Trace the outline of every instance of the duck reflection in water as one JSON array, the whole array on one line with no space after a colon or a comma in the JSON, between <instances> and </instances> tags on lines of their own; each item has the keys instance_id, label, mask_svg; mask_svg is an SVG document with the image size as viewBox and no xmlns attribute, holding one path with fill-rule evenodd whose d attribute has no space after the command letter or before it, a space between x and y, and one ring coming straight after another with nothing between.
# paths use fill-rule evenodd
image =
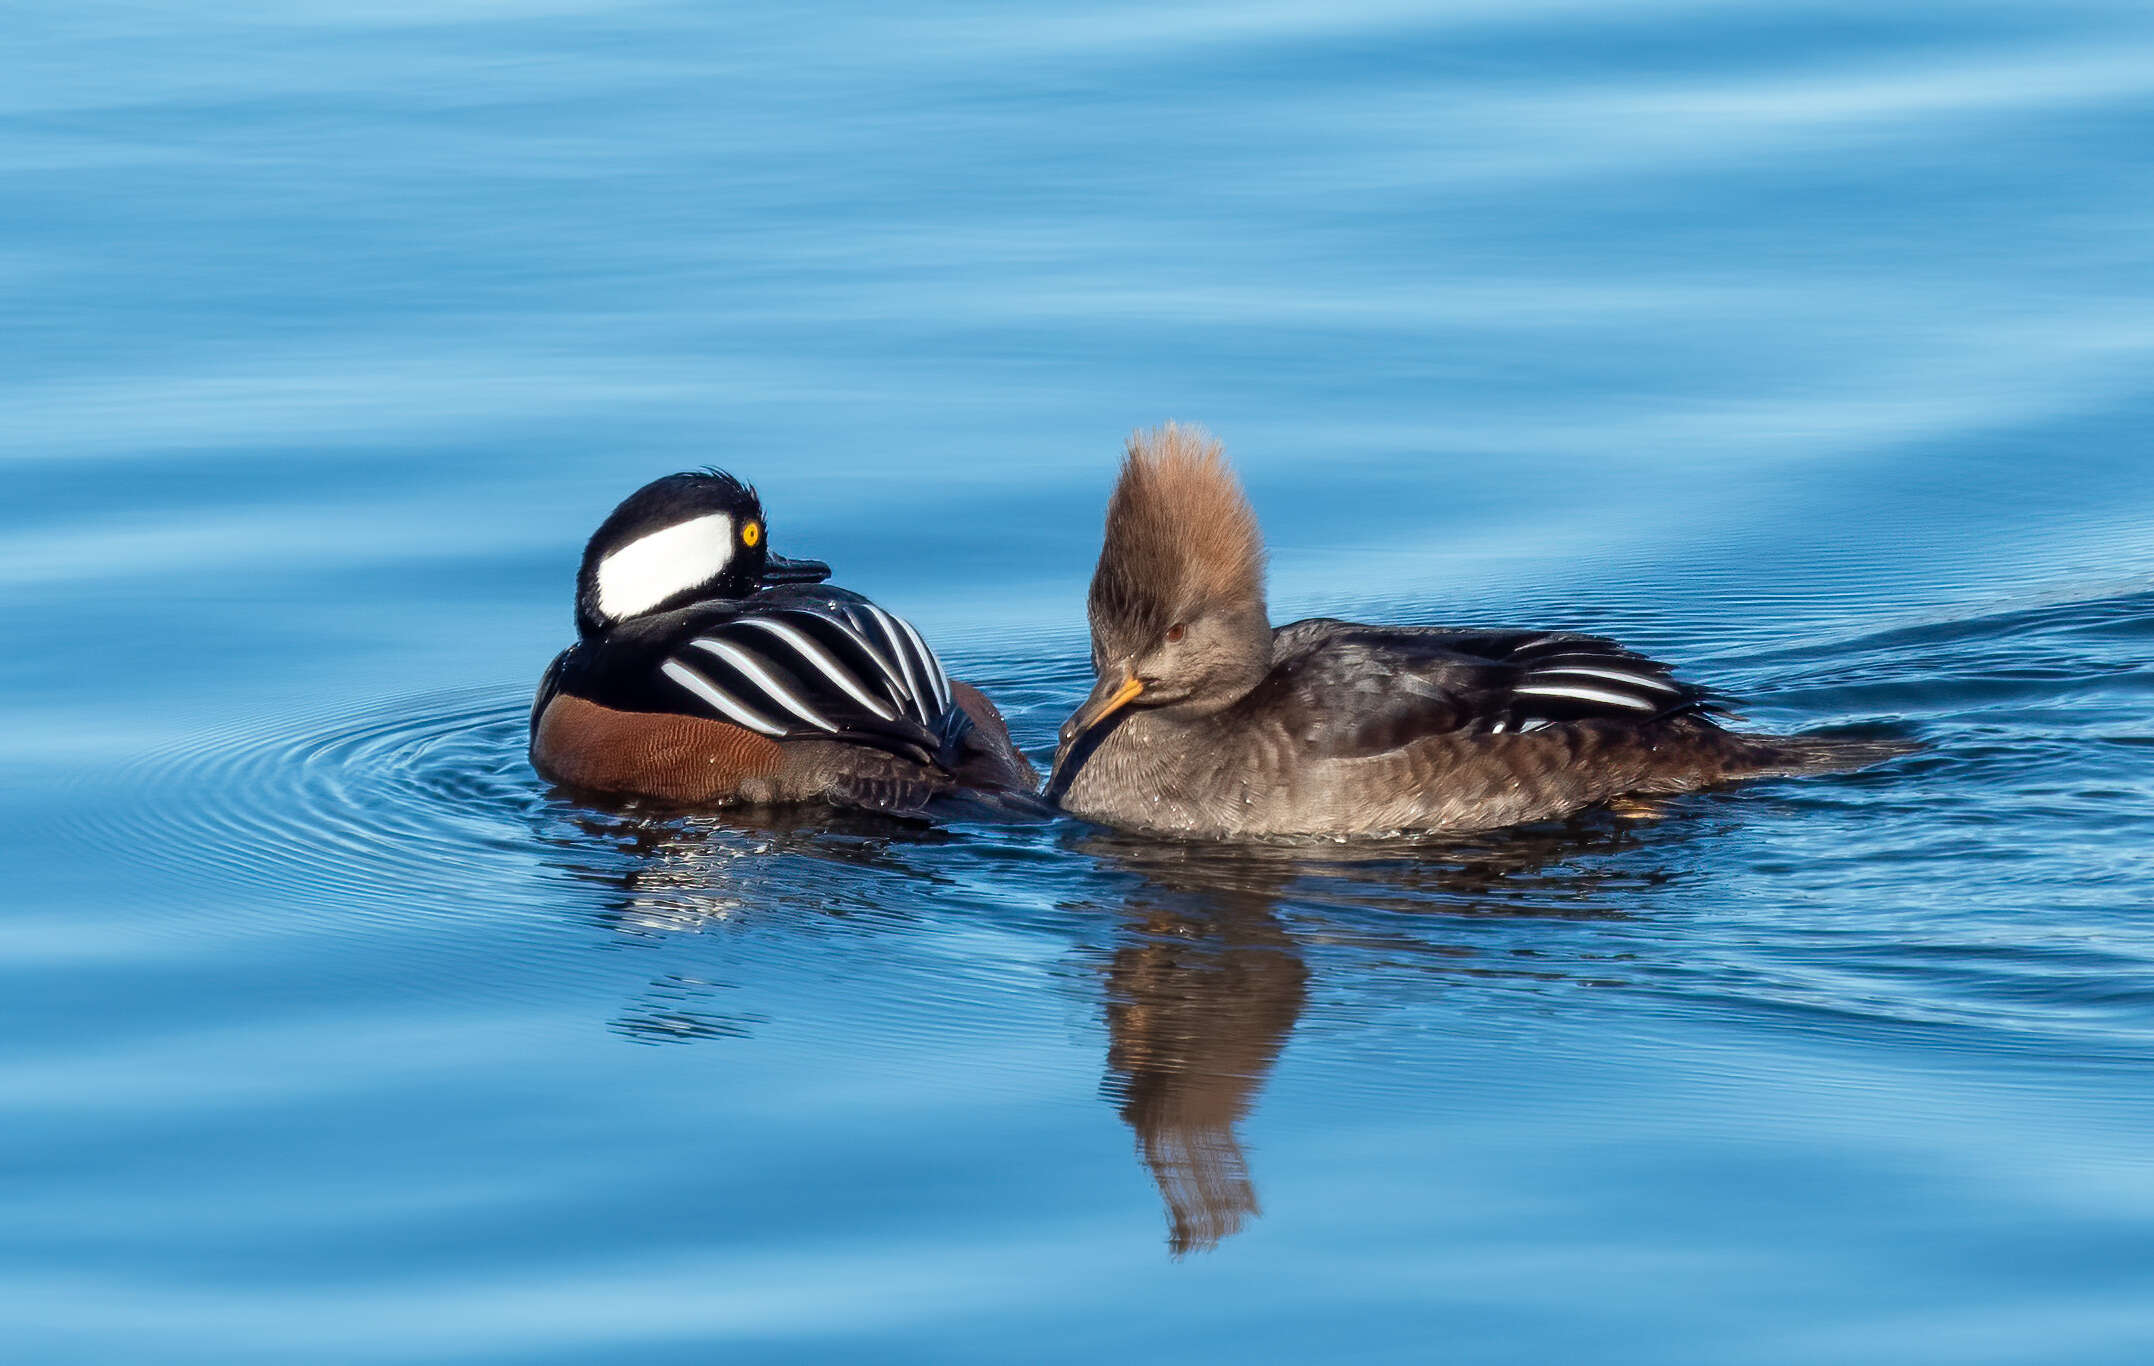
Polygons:
<instances>
[{"instance_id":1,"label":"duck reflection in water","mask_svg":"<svg viewBox=\"0 0 2154 1366\"><path fill-rule=\"evenodd\" d=\"M1216 861L1183 862L1178 852L1102 835L1097 842L1116 864L1141 875L1105 968L1106 1092L1117 1104L1166 1203L1174 1255L1211 1248L1261 1212L1236 1127L1249 1114L1303 1007L1307 974L1297 946L1276 913L1275 893L1288 876L1276 866L1221 867ZM942 843L948 835L858 816L836 822L773 822L745 830L737 820L708 823L579 812L573 840L560 841L578 878L612 890L597 917L612 932L635 939L703 931L764 903L803 901L801 882L821 883L825 914L847 880L819 878L817 865L853 865L862 872L886 869L919 842ZM678 1043L751 1035L763 1019L720 1007L716 983L688 973L657 980L611 1026L636 1042ZM781 917L798 932L803 917Z\"/></svg>"},{"instance_id":2,"label":"duck reflection in water","mask_svg":"<svg viewBox=\"0 0 2154 1366\"><path fill-rule=\"evenodd\" d=\"M919 891L948 884L927 852L962 843L961 837L939 827L869 812L814 808L767 808L696 814L624 803L610 807L558 804L546 809L533 835L554 853L551 861L565 876L605 893L589 914L596 923L625 937L642 938L703 931L744 917L798 922L854 912L902 920L909 912L908 902L883 895L894 878ZM996 819L1020 822L1032 817L985 806Z\"/></svg>"},{"instance_id":3,"label":"duck reflection in water","mask_svg":"<svg viewBox=\"0 0 2154 1366\"><path fill-rule=\"evenodd\" d=\"M1278 917L1272 887L1223 884L1169 861L1174 851L1157 851L1135 863L1148 885L1131 900L1122 934L1106 965L1107 1094L1117 1102L1167 1206L1170 1250L1177 1256L1213 1247L1262 1212L1236 1127L1252 1109L1304 1006L1308 974L1295 941Z\"/></svg>"},{"instance_id":4,"label":"duck reflection in water","mask_svg":"<svg viewBox=\"0 0 2154 1366\"><path fill-rule=\"evenodd\" d=\"M1348 972L1331 978L1330 994L1378 1007L1406 981L1417 995L1431 988L1430 969L1454 980L1563 979L1572 974L1545 959L1494 959L1455 931L1459 918L1620 919L1638 896L1683 873L1691 818L1665 822L1663 809L1644 806L1478 837L1339 844L1171 844L1100 830L1063 838L1122 888L1106 895L1117 928L1099 963L1107 1041L1103 1094L1116 1106L1165 1205L1171 1254L1209 1250L1262 1215L1241 1135L1306 1008L1310 979L1303 943L1321 944L1332 974L1358 961L1416 968L1409 976ZM596 921L617 936L646 942L728 926L766 933L902 933L925 913L916 900L890 897L894 877L916 895L945 879L930 852L965 848L964 835L865 815L746 821L577 810L552 835L564 872L603 891ZM656 980L611 1027L639 1043L752 1037L765 1017L728 1002L734 983L712 980L703 960ZM1640 858L1639 834L1659 824L1658 857Z\"/></svg>"},{"instance_id":5,"label":"duck reflection in water","mask_svg":"<svg viewBox=\"0 0 2154 1366\"><path fill-rule=\"evenodd\" d=\"M1640 825L1661 819L1661 807L1636 802L1623 810L1480 837L1336 845L1176 845L1102 831L1081 841L1085 852L1140 876L1104 970L1108 1057L1103 1090L1119 1107L1166 1205L1169 1249L1176 1257L1213 1248L1263 1212L1240 1135L1305 1008L1310 974L1301 941L1311 933L1335 950L1371 952L1481 979L1563 977L1542 967L1474 964L1475 951L1431 934L1427 915L1611 920L1638 890L1670 876L1669 868L1612 863L1607 856L1636 850ZM1412 918L1385 928L1368 916Z\"/></svg>"}]
</instances>

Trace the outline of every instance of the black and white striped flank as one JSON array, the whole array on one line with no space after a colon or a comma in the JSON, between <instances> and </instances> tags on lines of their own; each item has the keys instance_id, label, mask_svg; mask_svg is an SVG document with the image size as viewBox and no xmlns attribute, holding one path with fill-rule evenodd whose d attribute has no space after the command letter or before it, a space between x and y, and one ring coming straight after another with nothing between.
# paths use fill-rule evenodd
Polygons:
<instances>
[{"instance_id":1,"label":"black and white striped flank","mask_svg":"<svg viewBox=\"0 0 2154 1366\"><path fill-rule=\"evenodd\" d=\"M710 715L773 738L830 737L923 740L945 733L953 702L949 681L938 659L911 624L868 602L763 607L709 626L685 642L660 664L660 672Z\"/></svg>"},{"instance_id":2,"label":"black and white striped flank","mask_svg":"<svg viewBox=\"0 0 2154 1366\"><path fill-rule=\"evenodd\" d=\"M1513 645L1502 661L1518 671L1509 684L1509 704L1488 727L1492 733L1535 730L1547 725L1596 717L1635 720L1655 719L1689 711L1714 709L1713 698L1703 689L1676 680L1667 666L1598 637L1551 633Z\"/></svg>"}]
</instances>

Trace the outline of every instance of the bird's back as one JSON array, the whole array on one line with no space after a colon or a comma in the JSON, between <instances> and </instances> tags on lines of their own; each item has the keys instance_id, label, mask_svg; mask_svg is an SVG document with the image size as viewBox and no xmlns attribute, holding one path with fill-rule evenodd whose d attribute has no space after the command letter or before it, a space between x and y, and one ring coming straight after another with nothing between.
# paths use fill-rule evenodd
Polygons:
<instances>
[{"instance_id":1,"label":"bird's back","mask_svg":"<svg viewBox=\"0 0 2154 1366\"><path fill-rule=\"evenodd\" d=\"M1562 632L1373 626L1316 618L1277 629L1271 670L1257 688L1223 712L1185 722L1140 712L1104 741L1086 767L1101 765L1093 782L1079 772L1064 799L1071 809L1116 823L1200 836L1381 834L1402 831L1471 831L1549 818L1622 794L1684 792L1740 777L1854 766L1886 757L1897 748L1745 736L1718 725L1710 693L1675 679L1668 667L1599 637Z\"/></svg>"},{"instance_id":2,"label":"bird's back","mask_svg":"<svg viewBox=\"0 0 2154 1366\"><path fill-rule=\"evenodd\" d=\"M581 788L656 797L695 805L825 800L886 810L914 810L949 787L1033 789L1038 776L1010 740L999 713L976 690L950 679L916 630L860 595L825 584L774 587L744 598L707 600L626 623L563 654L548 671L533 711L533 759L543 772Z\"/></svg>"}]
</instances>

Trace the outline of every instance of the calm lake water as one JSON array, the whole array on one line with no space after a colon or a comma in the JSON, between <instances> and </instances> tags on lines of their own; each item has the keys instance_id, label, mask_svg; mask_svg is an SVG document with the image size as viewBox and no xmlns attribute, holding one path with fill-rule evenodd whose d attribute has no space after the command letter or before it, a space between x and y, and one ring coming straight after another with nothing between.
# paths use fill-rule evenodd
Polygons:
<instances>
[{"instance_id":1,"label":"calm lake water","mask_svg":"<svg viewBox=\"0 0 2154 1366\"><path fill-rule=\"evenodd\" d=\"M29 4L0 17L0 613L0 860L0 1323L17 1362L2147 1362L2154 1350L2154 17L2143 4L1560 3L716 7L551 0ZM1929 748L1870 774L1759 786L1459 844L1242 851L1161 846L1072 825L919 827L806 813L778 823L598 812L551 795L522 758L529 689L569 635L574 557L613 501L657 473L719 462L762 486L780 551L816 556L921 627L1042 754L1087 683L1081 599L1121 436L1170 416L1211 425L1241 464L1274 546L1274 611L1611 631L1742 697L1761 728L1872 724Z\"/></svg>"}]
</instances>

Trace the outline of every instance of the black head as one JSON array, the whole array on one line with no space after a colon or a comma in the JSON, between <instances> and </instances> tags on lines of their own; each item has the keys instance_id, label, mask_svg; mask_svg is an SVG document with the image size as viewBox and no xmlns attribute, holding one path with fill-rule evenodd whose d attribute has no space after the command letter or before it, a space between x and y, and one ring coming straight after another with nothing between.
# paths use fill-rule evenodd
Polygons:
<instances>
[{"instance_id":1,"label":"black head","mask_svg":"<svg viewBox=\"0 0 2154 1366\"><path fill-rule=\"evenodd\" d=\"M744 597L771 583L817 582L829 576L829 567L821 562L789 559L769 553L766 518L755 490L727 473L715 471L675 473L647 484L618 505L588 541L579 572L576 610L579 634L590 635L623 620L715 597Z\"/></svg>"}]
</instances>

